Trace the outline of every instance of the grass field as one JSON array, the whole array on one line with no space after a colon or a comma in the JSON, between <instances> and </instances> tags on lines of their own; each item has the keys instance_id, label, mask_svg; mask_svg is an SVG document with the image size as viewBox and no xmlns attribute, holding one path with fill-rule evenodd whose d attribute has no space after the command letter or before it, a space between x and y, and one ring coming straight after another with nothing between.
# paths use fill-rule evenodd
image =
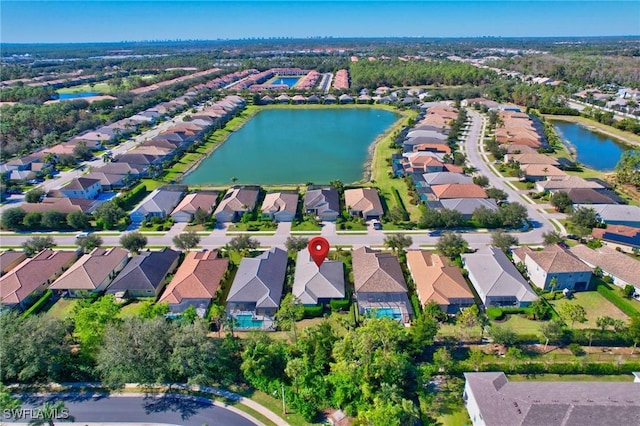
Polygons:
<instances>
[{"instance_id":1,"label":"grass field","mask_svg":"<svg viewBox=\"0 0 640 426\"><path fill-rule=\"evenodd\" d=\"M471 420L465 407L463 406L457 410L445 415L437 417L438 424L445 426L464 426L471 425Z\"/></svg>"},{"instance_id":2,"label":"grass field","mask_svg":"<svg viewBox=\"0 0 640 426\"><path fill-rule=\"evenodd\" d=\"M126 306L122 307L119 313L119 318L130 318L138 316L143 305L143 301L136 301L126 305Z\"/></svg>"},{"instance_id":3,"label":"grass field","mask_svg":"<svg viewBox=\"0 0 640 426\"><path fill-rule=\"evenodd\" d=\"M622 320L626 322L628 319L627 315L620 311L616 306L612 304L596 291L589 291L587 292L575 292L571 300L563 299L550 302L558 312L561 305L566 303L579 304L585 308L587 321L583 323L575 323L574 327L577 329L588 328L597 328L596 319L601 316L608 316L613 318Z\"/></svg>"},{"instance_id":4,"label":"grass field","mask_svg":"<svg viewBox=\"0 0 640 426\"><path fill-rule=\"evenodd\" d=\"M52 305L43 316L55 319L63 320L67 318L71 318L73 310L80 300L81 299L73 299L61 298Z\"/></svg>"},{"instance_id":5,"label":"grass field","mask_svg":"<svg viewBox=\"0 0 640 426\"><path fill-rule=\"evenodd\" d=\"M100 83L96 83L92 85L88 83L81 85L70 87L62 88L57 90L57 93L62 94L68 94L84 92L99 92L103 94L108 94L113 92L113 87L104 81Z\"/></svg>"}]
</instances>

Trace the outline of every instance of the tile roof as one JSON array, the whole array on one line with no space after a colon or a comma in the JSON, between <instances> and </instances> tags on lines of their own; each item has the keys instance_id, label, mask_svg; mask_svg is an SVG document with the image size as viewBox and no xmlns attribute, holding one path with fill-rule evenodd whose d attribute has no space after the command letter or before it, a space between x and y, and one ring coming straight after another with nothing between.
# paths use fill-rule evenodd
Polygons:
<instances>
[{"instance_id":1,"label":"tile roof","mask_svg":"<svg viewBox=\"0 0 640 426\"><path fill-rule=\"evenodd\" d=\"M96 290L97 287L114 272L114 270L124 259L128 257L128 253L125 249L114 247L109 249L97 248L90 253L84 255L57 279L49 288L57 290Z\"/></svg>"},{"instance_id":2,"label":"tile roof","mask_svg":"<svg viewBox=\"0 0 640 426\"><path fill-rule=\"evenodd\" d=\"M510 155L508 159L518 162L522 165L527 164L543 164L556 166L560 164L555 158L543 154L535 153L524 153L520 154Z\"/></svg>"},{"instance_id":3,"label":"tile roof","mask_svg":"<svg viewBox=\"0 0 640 426\"><path fill-rule=\"evenodd\" d=\"M468 286L458 267L448 265L446 258L425 250L411 250L407 252L407 263L417 290L418 295L422 304L425 305L430 301L434 301L440 305L450 305L450 299L473 299L473 295Z\"/></svg>"},{"instance_id":4,"label":"tile roof","mask_svg":"<svg viewBox=\"0 0 640 426\"><path fill-rule=\"evenodd\" d=\"M374 210L383 214L383 209L378 192L375 188L355 188L353 189L348 189L344 191L345 201L346 206L350 207L350 209L354 211L367 212Z\"/></svg>"},{"instance_id":5,"label":"tile roof","mask_svg":"<svg viewBox=\"0 0 640 426\"><path fill-rule=\"evenodd\" d=\"M531 381L509 382L503 372L489 372L487 373L464 373L467 385L471 390L483 420L483 424L505 426L535 425L558 426L595 425L608 426L640 424L640 383L628 382L583 382L571 381L563 382Z\"/></svg>"},{"instance_id":6,"label":"tile roof","mask_svg":"<svg viewBox=\"0 0 640 426\"><path fill-rule=\"evenodd\" d=\"M166 302L170 304L179 304L185 299L213 299L220 286L220 283L228 267L228 259L217 258L217 251L209 251L207 252L188 252L182 264L177 271L160 298L158 302Z\"/></svg>"},{"instance_id":7,"label":"tile roof","mask_svg":"<svg viewBox=\"0 0 640 426\"><path fill-rule=\"evenodd\" d=\"M525 164L520 166L520 169L524 172L525 176L554 176L552 177L561 176L568 176L565 172L556 167L552 165L542 164Z\"/></svg>"},{"instance_id":8,"label":"tile roof","mask_svg":"<svg viewBox=\"0 0 640 426\"><path fill-rule=\"evenodd\" d=\"M549 246L540 251L534 250L527 246L521 246L513 251L514 257L514 262L516 257L524 261L525 257L529 257L547 273L561 273L580 272L593 271L590 267L568 252L557 246Z\"/></svg>"},{"instance_id":9,"label":"tile roof","mask_svg":"<svg viewBox=\"0 0 640 426\"><path fill-rule=\"evenodd\" d=\"M632 285L636 287L640 287L640 261L634 259L609 247L604 246L594 250L584 245L580 244L569 249L577 257L589 265L598 266L604 271L609 274L617 277L628 284Z\"/></svg>"},{"instance_id":10,"label":"tile roof","mask_svg":"<svg viewBox=\"0 0 640 426\"><path fill-rule=\"evenodd\" d=\"M255 206L260 190L246 187L238 187L236 188L230 188L220 202L215 210L215 215L223 211L230 213L233 213L241 211L252 210Z\"/></svg>"},{"instance_id":11,"label":"tile roof","mask_svg":"<svg viewBox=\"0 0 640 426\"><path fill-rule=\"evenodd\" d=\"M171 213L171 215L181 212L195 213L198 208L200 208L207 213L211 213L219 195L219 192L197 192L195 193L187 194Z\"/></svg>"},{"instance_id":12,"label":"tile roof","mask_svg":"<svg viewBox=\"0 0 640 426\"><path fill-rule=\"evenodd\" d=\"M49 249L45 249L33 258L26 259L22 263L0 278L0 298L2 304L16 304L21 302L40 286L45 283L55 275L60 272L76 258L76 252L72 251L54 251Z\"/></svg>"},{"instance_id":13,"label":"tile roof","mask_svg":"<svg viewBox=\"0 0 640 426\"><path fill-rule=\"evenodd\" d=\"M481 186L474 184L445 184L443 185L436 185L432 186L432 191L438 199L455 198L488 198L488 197L485 191Z\"/></svg>"},{"instance_id":14,"label":"tile roof","mask_svg":"<svg viewBox=\"0 0 640 426\"><path fill-rule=\"evenodd\" d=\"M397 257L389 253L378 252L367 247L362 247L352 252L352 258L355 288L355 292L378 293L390 292L394 293L407 292L407 288L401 268Z\"/></svg>"},{"instance_id":15,"label":"tile roof","mask_svg":"<svg viewBox=\"0 0 640 426\"><path fill-rule=\"evenodd\" d=\"M345 297L344 265L339 261L325 260L319 268L312 259L307 248L306 248L298 252L292 293L303 304L318 304L318 299L325 298L335 298L339 299Z\"/></svg>"}]
</instances>

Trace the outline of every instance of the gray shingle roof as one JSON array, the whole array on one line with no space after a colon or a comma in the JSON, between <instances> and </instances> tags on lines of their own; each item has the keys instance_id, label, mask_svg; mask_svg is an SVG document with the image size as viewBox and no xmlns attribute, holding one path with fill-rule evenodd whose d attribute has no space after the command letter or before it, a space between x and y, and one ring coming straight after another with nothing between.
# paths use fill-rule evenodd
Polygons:
<instances>
[{"instance_id":1,"label":"gray shingle roof","mask_svg":"<svg viewBox=\"0 0 640 426\"><path fill-rule=\"evenodd\" d=\"M465 373L466 382L476 401L485 424L499 426L537 425L554 426L582 426L587 425L610 426L631 425L640 424L640 383L624 382L539 382L532 381L509 382L503 372L489 372L487 373Z\"/></svg>"},{"instance_id":2,"label":"gray shingle roof","mask_svg":"<svg viewBox=\"0 0 640 426\"><path fill-rule=\"evenodd\" d=\"M254 258L243 258L238 269L227 298L227 302L255 302L257 308L278 308L282 294L287 263L287 254L284 250L277 248L273 248Z\"/></svg>"},{"instance_id":3,"label":"gray shingle roof","mask_svg":"<svg viewBox=\"0 0 640 426\"><path fill-rule=\"evenodd\" d=\"M325 188L307 190L304 200L305 209L317 209L319 214L324 211L329 210L340 212L339 203L339 195L336 189L331 187L327 187Z\"/></svg>"},{"instance_id":4,"label":"gray shingle roof","mask_svg":"<svg viewBox=\"0 0 640 426\"><path fill-rule=\"evenodd\" d=\"M367 247L362 247L353 251L352 257L355 288L356 292L366 292L370 293L375 292L389 292L394 293L407 292L407 288L401 268L397 257L389 253L378 252Z\"/></svg>"},{"instance_id":5,"label":"gray shingle roof","mask_svg":"<svg viewBox=\"0 0 640 426\"><path fill-rule=\"evenodd\" d=\"M139 212L146 216L148 213L162 213L167 216L175 207L183 196L183 191L173 191L161 189L157 189L149 194L131 213Z\"/></svg>"},{"instance_id":6,"label":"gray shingle roof","mask_svg":"<svg viewBox=\"0 0 640 426\"><path fill-rule=\"evenodd\" d=\"M611 221L621 221L640 222L640 207L629 205L603 204L598 205L582 204L578 204L573 207L582 207L593 208L604 222Z\"/></svg>"},{"instance_id":7,"label":"gray shingle roof","mask_svg":"<svg viewBox=\"0 0 640 426\"><path fill-rule=\"evenodd\" d=\"M317 304L319 298L344 298L345 294L344 271L343 262L326 260L318 267L309 255L309 251L306 248L298 253L292 294L304 304Z\"/></svg>"},{"instance_id":8,"label":"gray shingle roof","mask_svg":"<svg viewBox=\"0 0 640 426\"><path fill-rule=\"evenodd\" d=\"M122 291L151 290L155 290L162 285L164 279L170 271L172 265L179 257L181 253L165 247L162 251L154 251L144 252L138 255L134 256L107 289L108 293L114 293Z\"/></svg>"}]
</instances>

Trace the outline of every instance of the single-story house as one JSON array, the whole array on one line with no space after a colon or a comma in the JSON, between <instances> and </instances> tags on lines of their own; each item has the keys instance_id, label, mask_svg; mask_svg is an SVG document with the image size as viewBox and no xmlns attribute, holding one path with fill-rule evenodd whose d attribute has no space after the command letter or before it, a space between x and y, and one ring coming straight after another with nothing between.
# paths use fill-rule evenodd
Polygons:
<instances>
[{"instance_id":1,"label":"single-story house","mask_svg":"<svg viewBox=\"0 0 640 426\"><path fill-rule=\"evenodd\" d=\"M513 251L513 260L516 264L522 262L525 267L531 282L539 288L545 290L562 290L566 289L579 291L588 290L592 275L592 268L587 265L571 254L558 246L548 246L542 250L533 250L527 246L523 246L519 247Z\"/></svg>"},{"instance_id":2,"label":"single-story house","mask_svg":"<svg viewBox=\"0 0 640 426\"><path fill-rule=\"evenodd\" d=\"M598 190L590 188L574 188L563 191L567 193L572 203L577 204L616 204L616 201L610 196L612 196L611 192L604 190Z\"/></svg>"},{"instance_id":3,"label":"single-story house","mask_svg":"<svg viewBox=\"0 0 640 426\"><path fill-rule=\"evenodd\" d=\"M497 211L498 207L496 200L484 198L453 198L449 199L441 199L439 202L442 208L445 208L449 210L454 210L460 213L465 220L471 219L475 211L479 208L483 207L492 211Z\"/></svg>"},{"instance_id":4,"label":"single-story house","mask_svg":"<svg viewBox=\"0 0 640 426\"><path fill-rule=\"evenodd\" d=\"M549 166L557 166L560 164L556 158L547 155L536 153L522 153L520 154L505 154L505 162L516 162L521 165L536 164L541 164Z\"/></svg>"},{"instance_id":5,"label":"single-story house","mask_svg":"<svg viewBox=\"0 0 640 426\"><path fill-rule=\"evenodd\" d=\"M0 275L4 275L24 261L27 258L25 253L21 251L8 250L0 253Z\"/></svg>"},{"instance_id":6,"label":"single-story house","mask_svg":"<svg viewBox=\"0 0 640 426\"><path fill-rule=\"evenodd\" d=\"M473 178L467 175L458 173L446 172L436 172L434 173L427 173L423 174L424 181L431 186L435 185L452 184L473 184Z\"/></svg>"},{"instance_id":7,"label":"single-story house","mask_svg":"<svg viewBox=\"0 0 640 426\"><path fill-rule=\"evenodd\" d=\"M99 180L102 191L110 191L114 189L122 188L128 184L127 179L127 175L115 174L108 174L97 172L92 172L82 176L85 178L95 180Z\"/></svg>"},{"instance_id":8,"label":"single-story house","mask_svg":"<svg viewBox=\"0 0 640 426\"><path fill-rule=\"evenodd\" d=\"M227 298L227 313L238 320L241 328L252 328L249 324L243 323L241 319L248 318L256 321L256 328L273 329L273 318L279 307L282 295L287 265L287 252L278 248L273 248L254 258L243 258L239 266Z\"/></svg>"},{"instance_id":9,"label":"single-story house","mask_svg":"<svg viewBox=\"0 0 640 426\"><path fill-rule=\"evenodd\" d=\"M57 280L53 282L49 288L52 290L67 291L70 297L82 297L93 292L101 292L105 290L118 273L122 270L129 260L128 253L126 250L118 247L114 247L109 249L95 248L91 253L83 255L78 261L60 276Z\"/></svg>"},{"instance_id":10,"label":"single-story house","mask_svg":"<svg viewBox=\"0 0 640 426\"><path fill-rule=\"evenodd\" d=\"M638 423L640 410L640 384L637 379L633 382L575 381L509 381L504 372L466 372L463 399L473 426L498 425L502 426L549 425L630 425Z\"/></svg>"},{"instance_id":11,"label":"single-story house","mask_svg":"<svg viewBox=\"0 0 640 426\"><path fill-rule=\"evenodd\" d=\"M230 188L218 205L214 212L217 222L230 222L239 220L244 213L253 211L257 201L259 193L259 187L248 187L242 186L238 187Z\"/></svg>"},{"instance_id":12,"label":"single-story house","mask_svg":"<svg viewBox=\"0 0 640 426\"><path fill-rule=\"evenodd\" d=\"M100 180L86 177L73 178L67 185L61 187L60 192L68 198L74 198L95 199L102 190L102 185Z\"/></svg>"},{"instance_id":13,"label":"single-story house","mask_svg":"<svg viewBox=\"0 0 640 426\"><path fill-rule=\"evenodd\" d=\"M261 209L263 217L267 217L276 221L277 222L292 222L295 218L298 203L299 195L297 192L276 192L266 194Z\"/></svg>"},{"instance_id":14,"label":"single-story house","mask_svg":"<svg viewBox=\"0 0 640 426\"><path fill-rule=\"evenodd\" d=\"M332 187L325 187L317 188L309 187L305 193L304 202L304 208L306 213L315 214L321 221L335 221L340 213L340 198L337 190Z\"/></svg>"},{"instance_id":15,"label":"single-story house","mask_svg":"<svg viewBox=\"0 0 640 426\"><path fill-rule=\"evenodd\" d=\"M228 265L228 259L217 258L217 251L192 251L187 253L186 257L167 286L159 300L159 303L168 303L170 311L175 314L181 313L190 306L194 307L199 316L203 318L211 302L215 296L226 273Z\"/></svg>"},{"instance_id":16,"label":"single-story house","mask_svg":"<svg viewBox=\"0 0 640 426\"><path fill-rule=\"evenodd\" d=\"M598 267L602 270L603 274L612 277L613 283L619 287L623 288L627 285L631 285L635 287L635 291L640 294L640 261L633 259L625 254L609 247L604 246L594 250L584 245L580 244L573 247L570 250L575 256L588 265L593 268Z\"/></svg>"},{"instance_id":17,"label":"single-story house","mask_svg":"<svg viewBox=\"0 0 640 426\"><path fill-rule=\"evenodd\" d=\"M463 254L462 259L465 268L468 272L468 277L485 306L527 307L538 297L529 284L501 250L495 247L490 246L480 249L477 253Z\"/></svg>"},{"instance_id":18,"label":"single-story house","mask_svg":"<svg viewBox=\"0 0 640 426\"><path fill-rule=\"evenodd\" d=\"M338 261L326 260L318 267L311 257L307 248L298 252L292 293L295 298L305 305L314 305L327 303L332 299L343 299L345 296L345 287L344 266L342 262Z\"/></svg>"},{"instance_id":19,"label":"single-story house","mask_svg":"<svg viewBox=\"0 0 640 426\"><path fill-rule=\"evenodd\" d=\"M166 247L160 251L151 251L143 252L133 257L107 289L107 292L111 294L121 294L124 298L147 297L157 297L160 293L166 284L165 280L167 275L175 270L178 264L181 253Z\"/></svg>"},{"instance_id":20,"label":"single-story house","mask_svg":"<svg viewBox=\"0 0 640 426\"><path fill-rule=\"evenodd\" d=\"M408 250L407 255L407 265L416 286L416 291L422 306L432 301L438 304L443 311L452 314L458 313L461 309L474 305L474 297L458 267L450 266L446 258L429 251L421 250Z\"/></svg>"},{"instance_id":21,"label":"single-story house","mask_svg":"<svg viewBox=\"0 0 640 426\"><path fill-rule=\"evenodd\" d=\"M431 187L436 199L441 200L447 199L470 198L488 198L486 191L479 185L471 183L472 184L453 184L435 185Z\"/></svg>"},{"instance_id":22,"label":"single-story house","mask_svg":"<svg viewBox=\"0 0 640 426\"><path fill-rule=\"evenodd\" d=\"M542 164L526 164L520 166L520 170L522 170L524 178L530 181L536 181L547 180L545 179L567 176L565 172L556 167L552 165Z\"/></svg>"},{"instance_id":23,"label":"single-story house","mask_svg":"<svg viewBox=\"0 0 640 426\"><path fill-rule=\"evenodd\" d=\"M0 296L1 304L8 307L16 307L25 308L33 302L36 297L47 289L51 282L76 260L78 254L74 251L57 251L45 249L34 257L23 260L19 265L15 267L6 274L0 278Z\"/></svg>"},{"instance_id":24,"label":"single-story house","mask_svg":"<svg viewBox=\"0 0 640 426\"><path fill-rule=\"evenodd\" d=\"M379 219L383 216L384 212L378 192L375 188L356 188L344 190L346 208L351 215L362 217L366 220L373 219Z\"/></svg>"},{"instance_id":25,"label":"single-story house","mask_svg":"<svg viewBox=\"0 0 640 426\"><path fill-rule=\"evenodd\" d=\"M592 231L592 236L601 240L603 244L614 249L629 253L640 251L640 228L626 226L624 225L609 225L606 229L600 228L594 228Z\"/></svg>"},{"instance_id":26,"label":"single-story house","mask_svg":"<svg viewBox=\"0 0 640 426\"><path fill-rule=\"evenodd\" d=\"M575 208L582 207L593 208L596 212L600 220L608 225L624 225L632 227L640 227L640 207L636 206L628 205L604 204L595 205L583 204L578 204L573 206Z\"/></svg>"},{"instance_id":27,"label":"single-story house","mask_svg":"<svg viewBox=\"0 0 640 426\"><path fill-rule=\"evenodd\" d=\"M555 177L545 180L536 182L536 189L538 192L542 192L573 189L574 188L582 188L603 189L604 187L600 184L596 182L586 180L577 176L571 176Z\"/></svg>"},{"instance_id":28,"label":"single-story house","mask_svg":"<svg viewBox=\"0 0 640 426\"><path fill-rule=\"evenodd\" d=\"M173 210L170 215L177 222L190 222L193 218L195 213L199 208L211 216L214 207L215 207L219 194L218 192L203 192L187 194L177 206Z\"/></svg>"},{"instance_id":29,"label":"single-story house","mask_svg":"<svg viewBox=\"0 0 640 426\"><path fill-rule=\"evenodd\" d=\"M131 212L129 215L133 223L138 223L153 217L166 218L174 209L184 195L184 191L178 190L173 190L158 188L145 197Z\"/></svg>"},{"instance_id":30,"label":"single-story house","mask_svg":"<svg viewBox=\"0 0 640 426\"><path fill-rule=\"evenodd\" d=\"M389 253L378 252L367 247L361 247L352 251L352 259L355 293L361 315L373 315L377 317L388 317L403 323L409 323L412 315L412 310L407 293L407 286L397 257Z\"/></svg>"}]
</instances>

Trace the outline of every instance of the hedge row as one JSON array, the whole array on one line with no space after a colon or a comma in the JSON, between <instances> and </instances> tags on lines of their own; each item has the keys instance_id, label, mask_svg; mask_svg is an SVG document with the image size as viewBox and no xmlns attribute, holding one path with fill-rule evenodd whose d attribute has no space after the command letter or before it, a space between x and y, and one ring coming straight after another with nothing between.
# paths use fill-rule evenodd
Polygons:
<instances>
[{"instance_id":1,"label":"hedge row","mask_svg":"<svg viewBox=\"0 0 640 426\"><path fill-rule=\"evenodd\" d=\"M135 206L139 202L147 195L147 190L146 185L142 184L133 188L133 189L122 197L123 210L129 210Z\"/></svg>"},{"instance_id":2,"label":"hedge row","mask_svg":"<svg viewBox=\"0 0 640 426\"><path fill-rule=\"evenodd\" d=\"M605 375L630 374L640 368L640 363L636 362L628 362L619 364L613 363L581 363L577 362L571 363L554 363L548 364L540 362L527 362L518 364L496 363L472 363L465 361L456 364L453 368L456 374L472 371L503 371L514 374L555 374L570 375L574 374Z\"/></svg>"},{"instance_id":3,"label":"hedge row","mask_svg":"<svg viewBox=\"0 0 640 426\"><path fill-rule=\"evenodd\" d=\"M322 316L324 308L324 306L322 305L316 305L314 306L304 306L304 317L305 319L314 318Z\"/></svg>"},{"instance_id":4,"label":"hedge row","mask_svg":"<svg viewBox=\"0 0 640 426\"><path fill-rule=\"evenodd\" d=\"M334 312L338 312L347 311L351 302L347 299L341 299L339 300L331 300L330 303L331 311Z\"/></svg>"},{"instance_id":5,"label":"hedge row","mask_svg":"<svg viewBox=\"0 0 640 426\"><path fill-rule=\"evenodd\" d=\"M617 307L623 312L629 316L636 316L640 314L632 304L627 300L617 294L616 294L615 290L605 283L602 282L597 285L597 292Z\"/></svg>"},{"instance_id":6,"label":"hedge row","mask_svg":"<svg viewBox=\"0 0 640 426\"><path fill-rule=\"evenodd\" d=\"M403 210L405 212L406 212L406 208L400 195L398 190L394 187L392 187L392 192L397 206Z\"/></svg>"},{"instance_id":7,"label":"hedge row","mask_svg":"<svg viewBox=\"0 0 640 426\"><path fill-rule=\"evenodd\" d=\"M52 291L48 289L40 298L40 299L33 304L30 308L23 313L22 317L25 318L33 314L38 313L53 295Z\"/></svg>"}]
</instances>

